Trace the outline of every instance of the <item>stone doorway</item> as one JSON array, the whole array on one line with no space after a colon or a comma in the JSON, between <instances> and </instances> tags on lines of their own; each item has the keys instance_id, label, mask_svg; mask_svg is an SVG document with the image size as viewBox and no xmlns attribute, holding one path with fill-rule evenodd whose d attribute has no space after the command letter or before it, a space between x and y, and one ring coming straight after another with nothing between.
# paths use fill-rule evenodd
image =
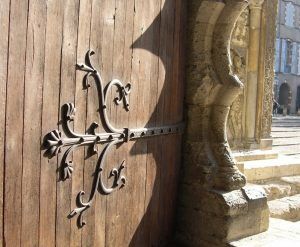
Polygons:
<instances>
[{"instance_id":1,"label":"stone doorway","mask_svg":"<svg viewBox=\"0 0 300 247\"><path fill-rule=\"evenodd\" d=\"M300 86L297 87L297 91L296 106L296 111L298 114L298 110L300 109Z\"/></svg>"},{"instance_id":2,"label":"stone doorway","mask_svg":"<svg viewBox=\"0 0 300 247\"><path fill-rule=\"evenodd\" d=\"M279 104L280 104L282 109L279 112L279 113L284 114L289 114L290 110L291 99L292 93L289 84L286 82L280 86L279 93ZM286 113L284 112L285 110L286 112Z\"/></svg>"}]
</instances>

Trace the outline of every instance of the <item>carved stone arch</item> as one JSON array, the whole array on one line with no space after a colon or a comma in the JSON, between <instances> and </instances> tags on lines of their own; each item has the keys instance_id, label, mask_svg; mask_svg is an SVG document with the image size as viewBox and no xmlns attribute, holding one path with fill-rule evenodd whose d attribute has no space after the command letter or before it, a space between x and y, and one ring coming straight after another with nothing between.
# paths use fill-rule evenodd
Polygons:
<instances>
[{"instance_id":1,"label":"carved stone arch","mask_svg":"<svg viewBox=\"0 0 300 247\"><path fill-rule=\"evenodd\" d=\"M188 121L188 133L194 131L198 127L198 133L200 126L201 131L198 135L193 137L191 141L197 141L201 140L206 158L202 158L201 162L203 166L202 169L206 171L208 175L205 178L206 186L222 190L229 191L241 188L246 184L246 178L239 171L236 166L228 143L226 131L226 126L229 110L234 100L243 89L243 85L241 81L233 71L233 67L230 50L231 38L237 20L240 15L248 5L248 1L240 0L229 0L225 1L197 1L192 8L196 11L193 15L195 18L193 22L189 23L192 36L189 48L189 54L193 54L189 58L187 69L188 78L187 95L186 99L189 106ZM191 116L195 113L199 115L203 113L201 123L194 123Z\"/></svg>"},{"instance_id":2,"label":"carved stone arch","mask_svg":"<svg viewBox=\"0 0 300 247\"><path fill-rule=\"evenodd\" d=\"M245 176L238 170L227 140L226 127L228 116L232 103L243 89L243 85L234 67L231 55L231 42L234 29L238 18L249 5L249 1L239 0L189 0L188 4L187 41L187 89L186 93L187 129L185 137L184 163L182 168L183 174L180 188L177 223L177 239L181 246L227 246L230 241L259 233L267 229L269 213L267 205L267 200L263 192L245 186L246 182ZM263 0L254 0L250 2L255 3ZM251 222L247 220L251 218Z\"/></svg>"},{"instance_id":3,"label":"carved stone arch","mask_svg":"<svg viewBox=\"0 0 300 247\"><path fill-rule=\"evenodd\" d=\"M233 68L233 64L231 56L231 40L233 31L238 18L248 5L248 1L240 0L228 0L226 3L218 19L214 30L212 54L213 65L219 80L222 85L218 91L217 96L212 106L211 116L212 124L211 122L210 143L214 156L217 162L216 171L214 177L214 187L218 189L229 191L241 188L246 184L246 178L237 168L230 149L227 138L227 131L226 127L229 111L232 104L236 98L243 90L243 85L237 74L234 73Z\"/></svg>"}]
</instances>

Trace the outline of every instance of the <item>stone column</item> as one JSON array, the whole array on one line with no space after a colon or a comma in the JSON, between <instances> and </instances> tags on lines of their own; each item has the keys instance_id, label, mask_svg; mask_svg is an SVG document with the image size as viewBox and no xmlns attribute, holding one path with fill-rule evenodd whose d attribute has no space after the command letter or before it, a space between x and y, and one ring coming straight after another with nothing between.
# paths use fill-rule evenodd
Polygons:
<instances>
[{"instance_id":1,"label":"stone column","mask_svg":"<svg viewBox=\"0 0 300 247\"><path fill-rule=\"evenodd\" d=\"M249 5L250 11L250 19L249 38L248 61L247 86L246 91L246 106L245 129L246 141L248 148L253 148L257 147L255 138L256 134L256 120L257 104L258 94L257 96L258 88L258 81L259 63L260 45L261 25L262 5L265 0L252 0Z\"/></svg>"},{"instance_id":2,"label":"stone column","mask_svg":"<svg viewBox=\"0 0 300 247\"><path fill-rule=\"evenodd\" d=\"M272 120L273 98L273 87L275 74L274 71L275 44L276 32L276 22L278 10L278 0L265 0L263 11L264 9L265 15L264 13L265 18L264 29L265 43L264 48L265 52L264 57L264 71L263 75L264 87L263 91L264 96L263 101L261 119L261 130L260 134L261 140L261 147L263 141L266 142L266 141L270 143L269 147L272 147L271 130Z\"/></svg>"}]
</instances>

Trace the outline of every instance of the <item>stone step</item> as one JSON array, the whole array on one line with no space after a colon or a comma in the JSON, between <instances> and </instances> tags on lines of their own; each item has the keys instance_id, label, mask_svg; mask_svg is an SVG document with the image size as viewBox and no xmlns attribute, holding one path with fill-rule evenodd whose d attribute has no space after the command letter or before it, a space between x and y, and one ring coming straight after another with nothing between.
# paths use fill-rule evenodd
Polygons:
<instances>
[{"instance_id":1,"label":"stone step","mask_svg":"<svg viewBox=\"0 0 300 247\"><path fill-rule=\"evenodd\" d=\"M283 118L279 119L273 118L272 120L272 124L277 123L286 123L295 122L297 123L298 122L299 124L300 120L299 116L297 116L293 118Z\"/></svg>"},{"instance_id":2,"label":"stone step","mask_svg":"<svg viewBox=\"0 0 300 247\"><path fill-rule=\"evenodd\" d=\"M292 186L282 183L281 185L281 183L277 181L275 182L271 182L271 181L264 184L260 184L262 185L248 183L248 186L259 187L260 187L265 191L268 201L279 199L297 194L293 189L292 191Z\"/></svg>"},{"instance_id":3,"label":"stone step","mask_svg":"<svg viewBox=\"0 0 300 247\"><path fill-rule=\"evenodd\" d=\"M292 154L288 154L288 156L295 158L300 159L300 153L294 153Z\"/></svg>"},{"instance_id":4,"label":"stone step","mask_svg":"<svg viewBox=\"0 0 300 247\"><path fill-rule=\"evenodd\" d=\"M295 247L300 246L300 222L292 222L280 219L270 218L270 223L268 231L232 242L231 242L229 246L238 247L284 247L282 246L291 247Z\"/></svg>"},{"instance_id":5,"label":"stone step","mask_svg":"<svg viewBox=\"0 0 300 247\"><path fill-rule=\"evenodd\" d=\"M288 176L293 176L300 175L300 159L295 158L288 156L283 155L279 155L277 159L259 160L240 162L238 164L239 169L246 175L248 181L255 181L268 180L274 178L278 178Z\"/></svg>"},{"instance_id":6,"label":"stone step","mask_svg":"<svg viewBox=\"0 0 300 247\"><path fill-rule=\"evenodd\" d=\"M271 131L274 132L292 132L296 133L294 132L298 132L300 131L300 127L287 127L289 128L285 127L272 127Z\"/></svg>"},{"instance_id":7,"label":"stone step","mask_svg":"<svg viewBox=\"0 0 300 247\"><path fill-rule=\"evenodd\" d=\"M296 195L292 196L274 200L268 202L270 213L270 217L275 218L277 218L292 221L299 221L300 219L300 193Z\"/></svg>"},{"instance_id":8,"label":"stone step","mask_svg":"<svg viewBox=\"0 0 300 247\"><path fill-rule=\"evenodd\" d=\"M299 121L299 116L277 116L279 117L274 117L272 118L272 122L281 121Z\"/></svg>"},{"instance_id":9,"label":"stone step","mask_svg":"<svg viewBox=\"0 0 300 247\"><path fill-rule=\"evenodd\" d=\"M294 132L284 131L280 131L276 132L272 132L271 136L272 135L273 140L277 138L296 138L300 137L300 132L296 132L292 131Z\"/></svg>"},{"instance_id":10,"label":"stone step","mask_svg":"<svg viewBox=\"0 0 300 247\"><path fill-rule=\"evenodd\" d=\"M296 145L287 145L275 146L274 145L272 149L277 152L281 154L291 155L294 154L299 154L300 152L300 145L298 144L294 144Z\"/></svg>"},{"instance_id":11,"label":"stone step","mask_svg":"<svg viewBox=\"0 0 300 247\"><path fill-rule=\"evenodd\" d=\"M282 122L274 123L273 122L272 127L289 127L287 128L292 127L296 127L294 128L300 127L300 122L298 121L296 122L284 122L280 123Z\"/></svg>"},{"instance_id":12,"label":"stone step","mask_svg":"<svg viewBox=\"0 0 300 247\"><path fill-rule=\"evenodd\" d=\"M282 138L274 138L273 141L273 148L274 146L291 145L299 145L300 147L300 137L284 137Z\"/></svg>"},{"instance_id":13,"label":"stone step","mask_svg":"<svg viewBox=\"0 0 300 247\"><path fill-rule=\"evenodd\" d=\"M234 158L239 162L247 161L260 160L270 159L274 159L278 158L278 152L271 150L254 150L252 151L243 151L237 152L239 151L233 152L233 154Z\"/></svg>"},{"instance_id":14,"label":"stone step","mask_svg":"<svg viewBox=\"0 0 300 247\"><path fill-rule=\"evenodd\" d=\"M262 188L265 192L269 201L272 200L283 198L288 196L292 196L298 194L300 194L300 176L292 176L288 177L284 177L275 179L259 181L254 184L247 184L250 186L258 186Z\"/></svg>"}]
</instances>

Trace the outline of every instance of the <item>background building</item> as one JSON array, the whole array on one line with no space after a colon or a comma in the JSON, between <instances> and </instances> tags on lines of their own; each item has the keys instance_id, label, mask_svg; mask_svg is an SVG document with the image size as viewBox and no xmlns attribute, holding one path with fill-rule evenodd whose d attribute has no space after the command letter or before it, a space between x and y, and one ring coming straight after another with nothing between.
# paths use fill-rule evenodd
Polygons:
<instances>
[{"instance_id":1,"label":"background building","mask_svg":"<svg viewBox=\"0 0 300 247\"><path fill-rule=\"evenodd\" d=\"M277 28L276 51L276 62L275 67L276 77L274 87L275 98L279 103L279 104L287 107L288 113L295 114L300 107L300 0L292 0L288 1L284 0L279 0L279 11L277 19Z\"/></svg>"}]
</instances>

